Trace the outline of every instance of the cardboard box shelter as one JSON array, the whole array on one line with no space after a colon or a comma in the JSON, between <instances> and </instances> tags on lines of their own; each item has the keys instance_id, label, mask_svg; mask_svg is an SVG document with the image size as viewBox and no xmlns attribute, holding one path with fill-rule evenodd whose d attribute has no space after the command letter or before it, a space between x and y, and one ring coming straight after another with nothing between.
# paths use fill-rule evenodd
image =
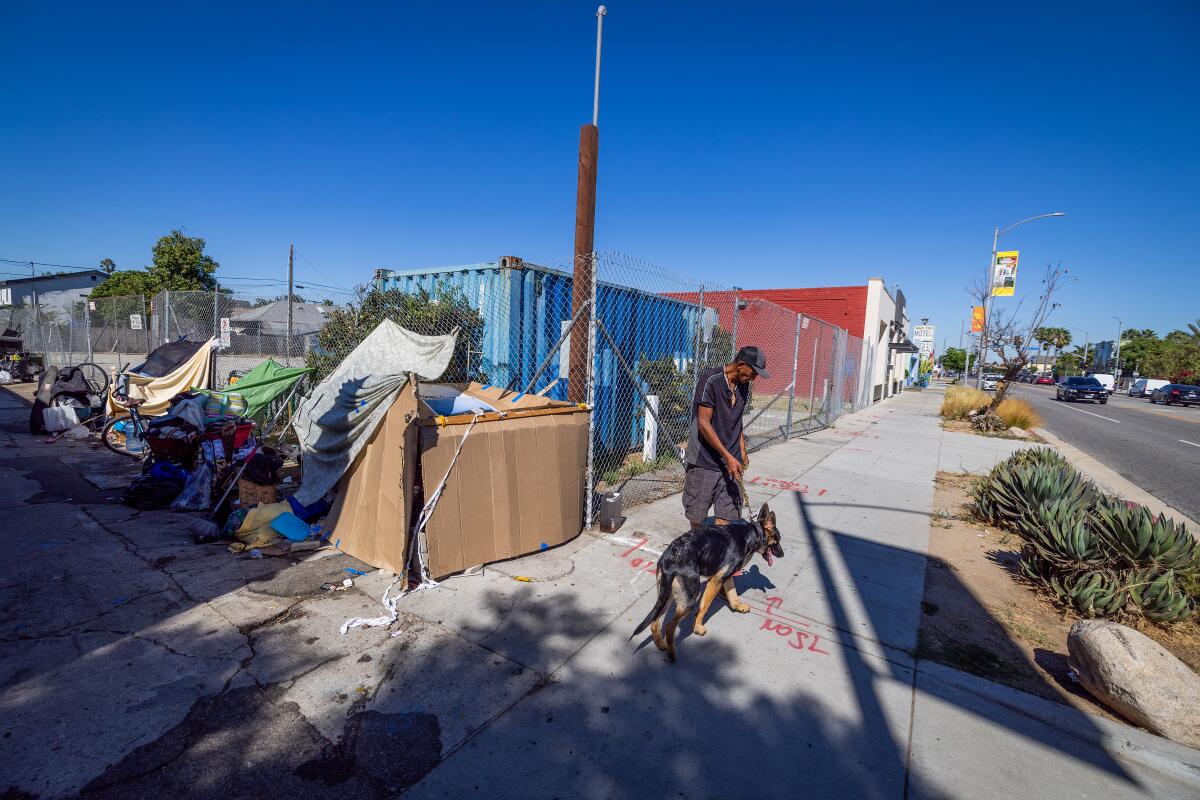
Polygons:
<instances>
[{"instance_id":1,"label":"cardboard box shelter","mask_svg":"<svg viewBox=\"0 0 1200 800\"><path fill-rule=\"evenodd\" d=\"M429 574L436 579L476 565L511 558L565 542L582 531L588 425L587 408L534 395L524 395L482 385L418 384L414 376L404 387L377 430L341 480L328 522L335 547L369 564L403 574L408 553L410 529L417 511L415 489L419 482L428 498L446 475L456 451L460 453L426 529Z\"/></svg>"}]
</instances>

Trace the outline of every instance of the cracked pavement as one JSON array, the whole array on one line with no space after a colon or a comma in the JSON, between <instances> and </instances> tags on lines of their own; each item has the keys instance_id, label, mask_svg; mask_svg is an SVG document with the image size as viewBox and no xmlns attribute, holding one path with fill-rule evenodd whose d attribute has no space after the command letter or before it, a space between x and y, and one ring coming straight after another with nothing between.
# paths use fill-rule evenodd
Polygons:
<instances>
[{"instance_id":1,"label":"cracked pavement","mask_svg":"<svg viewBox=\"0 0 1200 800\"><path fill-rule=\"evenodd\" d=\"M770 567L757 559L735 582L750 614L714 604L703 640L686 620L680 627L678 663L668 665L647 636L628 638L653 602L653 564L683 524L675 496L627 510L629 520L615 537L584 534L561 546L446 580L440 588L405 596L393 625L338 633L346 618L381 614L380 598L394 576L369 570L346 592L321 592L319 586L365 566L331 549L257 561L191 543L184 530L190 515L130 510L115 500L133 465L88 442L45 443L27 432L29 386L0 387L0 482L6 493L0 585L0 797L239 798L454 797L705 797L710 796L899 798L1072 796L1192 797L1200 786L1200 754L1138 731L921 660L915 656L934 474L939 469L986 470L1012 448L1007 442L942 431L933 393L905 394L838 421L837 427L756 452L746 481L753 507L767 500L778 515L786 556Z\"/></svg>"}]
</instances>

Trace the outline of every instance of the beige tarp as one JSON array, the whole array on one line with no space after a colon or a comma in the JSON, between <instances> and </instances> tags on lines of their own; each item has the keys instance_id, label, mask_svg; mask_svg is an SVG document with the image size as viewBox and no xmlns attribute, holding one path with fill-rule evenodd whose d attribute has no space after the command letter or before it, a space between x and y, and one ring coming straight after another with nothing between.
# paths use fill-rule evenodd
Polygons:
<instances>
[{"instance_id":1,"label":"beige tarp","mask_svg":"<svg viewBox=\"0 0 1200 800\"><path fill-rule=\"evenodd\" d=\"M210 351L219 343L213 338L196 351L192 358L165 376L157 377L148 377L130 373L129 378L129 398L134 399L144 399L145 403L139 408L139 413L145 416L158 416L166 413L170 400L178 394L193 388L207 388L210 375ZM125 411L124 407L115 403L110 393L108 401L108 410L110 414L118 414Z\"/></svg>"}]
</instances>

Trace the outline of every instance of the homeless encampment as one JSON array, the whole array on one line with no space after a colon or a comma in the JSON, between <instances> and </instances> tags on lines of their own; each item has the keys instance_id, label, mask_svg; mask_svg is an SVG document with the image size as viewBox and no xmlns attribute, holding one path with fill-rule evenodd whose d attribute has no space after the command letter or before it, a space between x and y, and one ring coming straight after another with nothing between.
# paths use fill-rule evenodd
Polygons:
<instances>
[{"instance_id":1,"label":"homeless encampment","mask_svg":"<svg viewBox=\"0 0 1200 800\"><path fill-rule=\"evenodd\" d=\"M194 388L206 388L209 382L212 350L219 343L214 338L205 342L177 341L162 345L150 353L144 363L125 371L128 378L128 394L131 399L141 399L145 401L139 410L142 415L148 417L164 414L170 408L170 402L176 395ZM117 403L111 391L108 403L110 415L124 412L123 406Z\"/></svg>"},{"instance_id":2,"label":"homeless encampment","mask_svg":"<svg viewBox=\"0 0 1200 800\"><path fill-rule=\"evenodd\" d=\"M421 383L442 376L453 349L453 337L419 337L395 326L384 337L402 340L410 336L425 344L423 353L392 351L392 358L381 360L377 346L356 360L357 350L305 402L297 426L305 457L300 502L318 498L337 481L337 497L325 524L330 540L341 550L376 567L404 574L419 563L428 577L438 578L476 565L526 554L570 540L582 530L588 415L585 407L483 385ZM356 430L354 453L341 443L357 402L381 392L361 392L372 380L390 386L389 396L361 408L360 416L375 416L370 429ZM437 496L423 532L424 547L415 547L411 537L422 505ZM310 454L320 454L316 481L310 477ZM358 348L367 347L379 328Z\"/></svg>"}]
</instances>

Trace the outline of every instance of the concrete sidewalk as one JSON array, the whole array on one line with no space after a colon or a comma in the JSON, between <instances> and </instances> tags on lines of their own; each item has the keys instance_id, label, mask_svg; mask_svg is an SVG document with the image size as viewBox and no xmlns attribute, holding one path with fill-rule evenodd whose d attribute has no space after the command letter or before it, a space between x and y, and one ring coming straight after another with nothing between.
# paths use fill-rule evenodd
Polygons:
<instances>
[{"instance_id":1,"label":"concrete sidewalk","mask_svg":"<svg viewBox=\"0 0 1200 800\"><path fill-rule=\"evenodd\" d=\"M91 479L48 477L64 465L94 473L102 455L65 441L51 448L11 432L0 452L0 476L17 498L4 533L10 559L0 565L0 785L34 796L179 797L279 796L454 797L482 791L496 797L1085 797L1200 797L1200 755L1147 734L914 658L935 471L987 469L1018 444L942 431L936 414L940 393L906 393L839 421L837 427L758 452L747 474L753 503L771 502L783 534L786 556L769 569L760 559L736 582L753 613L738 615L715 603L704 638L681 626L678 663L669 664L647 638L627 639L653 603L653 565L662 548L684 528L678 496L634 509L618 536L583 536L552 550L486 568L403 599L401 621L391 628L336 633L345 617L375 615L391 576L372 571L343 594L316 589L349 564L339 553L249 562L185 542L179 515L135 512L110 504Z\"/></svg>"},{"instance_id":2,"label":"concrete sidewalk","mask_svg":"<svg viewBox=\"0 0 1200 800\"><path fill-rule=\"evenodd\" d=\"M1200 755L1134 729L1109 723L915 658L934 474L938 469L983 471L1021 445L1010 441L944 432L936 415L940 393L903 394L820 433L758 453L747 473L753 506L769 501L778 516L787 555L771 569L757 563L737 584L754 613L735 615L722 605L712 616L707 637L682 636L678 664L667 664L651 643L626 638L652 605L652 561L682 526L677 496L634 510L620 535L490 570L488 576L452 582L455 593L435 592L413 598L406 610L538 672L542 679L528 695L497 713L489 725L451 752L413 792L420 797L442 797L500 785L528 796L1009 797L1185 797L1200 794ZM536 563L542 571L531 585L512 582L510 575L530 573Z\"/></svg>"}]
</instances>

